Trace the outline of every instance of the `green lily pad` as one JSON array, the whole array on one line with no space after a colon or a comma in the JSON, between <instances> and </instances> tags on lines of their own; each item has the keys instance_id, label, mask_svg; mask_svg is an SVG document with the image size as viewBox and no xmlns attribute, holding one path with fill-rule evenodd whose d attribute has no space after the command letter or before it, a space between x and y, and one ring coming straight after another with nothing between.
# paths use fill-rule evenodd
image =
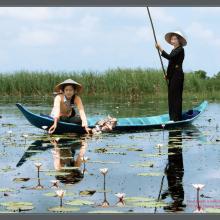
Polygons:
<instances>
[{"instance_id":1,"label":"green lily pad","mask_svg":"<svg viewBox=\"0 0 220 220\"><path fill-rule=\"evenodd\" d=\"M141 148L128 148L127 151L143 151L143 149Z\"/></svg>"},{"instance_id":2,"label":"green lily pad","mask_svg":"<svg viewBox=\"0 0 220 220\"><path fill-rule=\"evenodd\" d=\"M128 155L124 152L107 152L103 154L110 154L123 155Z\"/></svg>"},{"instance_id":3,"label":"green lily pad","mask_svg":"<svg viewBox=\"0 0 220 220\"><path fill-rule=\"evenodd\" d=\"M154 201L155 199L147 197L125 197L124 199L125 201L130 203L137 202L145 202Z\"/></svg>"},{"instance_id":4,"label":"green lily pad","mask_svg":"<svg viewBox=\"0 0 220 220\"><path fill-rule=\"evenodd\" d=\"M76 206L90 205L93 205L94 203L94 202L86 200L71 200L73 201L69 201L64 204Z\"/></svg>"},{"instance_id":5,"label":"green lily pad","mask_svg":"<svg viewBox=\"0 0 220 220\"><path fill-rule=\"evenodd\" d=\"M207 208L206 207L205 212L210 213L220 213L220 208Z\"/></svg>"},{"instance_id":6,"label":"green lily pad","mask_svg":"<svg viewBox=\"0 0 220 220\"><path fill-rule=\"evenodd\" d=\"M88 163L95 163L108 164L118 164L121 162L115 161L100 161L96 160L98 161L88 161Z\"/></svg>"},{"instance_id":7,"label":"green lily pad","mask_svg":"<svg viewBox=\"0 0 220 220\"><path fill-rule=\"evenodd\" d=\"M96 153L104 153L108 151L106 148L98 148L93 151Z\"/></svg>"},{"instance_id":8,"label":"green lily pad","mask_svg":"<svg viewBox=\"0 0 220 220\"><path fill-rule=\"evenodd\" d=\"M140 154L140 156L145 158L152 157L160 157L166 155L172 155L176 154L171 152L169 153L164 153L150 154Z\"/></svg>"},{"instance_id":9,"label":"green lily pad","mask_svg":"<svg viewBox=\"0 0 220 220\"><path fill-rule=\"evenodd\" d=\"M65 207L61 206L63 207L58 206L57 207L53 207L48 209L48 211L52 212L61 213L73 212L77 212L81 210L80 209L75 207Z\"/></svg>"},{"instance_id":10,"label":"green lily pad","mask_svg":"<svg viewBox=\"0 0 220 220\"><path fill-rule=\"evenodd\" d=\"M43 194L44 196L51 197L57 197L57 194L54 192L51 192ZM76 193L68 192L66 194L65 192L65 197L73 196L77 196L77 194Z\"/></svg>"},{"instance_id":11,"label":"green lily pad","mask_svg":"<svg viewBox=\"0 0 220 220\"><path fill-rule=\"evenodd\" d=\"M15 169L10 166L7 166L1 169L3 172L9 172L15 170Z\"/></svg>"},{"instance_id":12,"label":"green lily pad","mask_svg":"<svg viewBox=\"0 0 220 220\"><path fill-rule=\"evenodd\" d=\"M14 192L15 190L7 188L0 188L0 192Z\"/></svg>"},{"instance_id":13,"label":"green lily pad","mask_svg":"<svg viewBox=\"0 0 220 220\"><path fill-rule=\"evenodd\" d=\"M26 153L37 153L44 152L42 150L27 150Z\"/></svg>"},{"instance_id":14,"label":"green lily pad","mask_svg":"<svg viewBox=\"0 0 220 220\"><path fill-rule=\"evenodd\" d=\"M6 209L10 211L19 211L17 212L24 211L29 211L35 208L32 206L7 206Z\"/></svg>"},{"instance_id":15,"label":"green lily pad","mask_svg":"<svg viewBox=\"0 0 220 220\"><path fill-rule=\"evenodd\" d=\"M87 212L90 213L124 213L119 211L113 210L108 210L104 209L106 210L98 210Z\"/></svg>"},{"instance_id":16,"label":"green lily pad","mask_svg":"<svg viewBox=\"0 0 220 220\"><path fill-rule=\"evenodd\" d=\"M160 208L158 207L163 207L167 206L167 204L163 202L158 202L154 201L156 202L140 202L132 203L132 206L137 207L142 207L147 208L156 207Z\"/></svg>"},{"instance_id":17,"label":"green lily pad","mask_svg":"<svg viewBox=\"0 0 220 220\"><path fill-rule=\"evenodd\" d=\"M161 173L139 173L136 175L141 176L162 176L165 174Z\"/></svg>"},{"instance_id":18,"label":"green lily pad","mask_svg":"<svg viewBox=\"0 0 220 220\"><path fill-rule=\"evenodd\" d=\"M87 190L83 191L80 191L79 195L80 194L82 196L91 196L97 191L95 190Z\"/></svg>"},{"instance_id":19,"label":"green lily pad","mask_svg":"<svg viewBox=\"0 0 220 220\"><path fill-rule=\"evenodd\" d=\"M30 180L30 178L14 178L13 181L16 182L26 182Z\"/></svg>"},{"instance_id":20,"label":"green lily pad","mask_svg":"<svg viewBox=\"0 0 220 220\"><path fill-rule=\"evenodd\" d=\"M48 171L50 172L46 172L45 175L50 176L65 176L70 174L71 173L57 171Z\"/></svg>"},{"instance_id":21,"label":"green lily pad","mask_svg":"<svg viewBox=\"0 0 220 220\"><path fill-rule=\"evenodd\" d=\"M144 163L138 163L130 165L132 167L153 167L153 163L151 162L146 162Z\"/></svg>"},{"instance_id":22,"label":"green lily pad","mask_svg":"<svg viewBox=\"0 0 220 220\"><path fill-rule=\"evenodd\" d=\"M34 208L32 203L28 202L2 202L4 203L0 203L0 205L6 207L7 210L16 211L28 211L33 209Z\"/></svg>"}]
</instances>

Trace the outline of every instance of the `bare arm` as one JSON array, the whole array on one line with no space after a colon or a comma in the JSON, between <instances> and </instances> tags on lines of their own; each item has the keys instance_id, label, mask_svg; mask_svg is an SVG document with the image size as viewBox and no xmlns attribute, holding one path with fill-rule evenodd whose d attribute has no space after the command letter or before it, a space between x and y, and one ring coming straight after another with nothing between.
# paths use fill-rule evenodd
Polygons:
<instances>
[{"instance_id":1,"label":"bare arm","mask_svg":"<svg viewBox=\"0 0 220 220\"><path fill-rule=\"evenodd\" d=\"M86 130L88 134L89 133L88 128L88 124L86 116L84 109L84 107L82 103L81 98L78 96L76 96L75 100L75 104L76 104L79 111L80 117L82 121L82 128L83 126Z\"/></svg>"},{"instance_id":2,"label":"bare arm","mask_svg":"<svg viewBox=\"0 0 220 220\"><path fill-rule=\"evenodd\" d=\"M60 109L61 97L58 95L57 95L54 100L54 104L52 112L53 118L54 118L54 122L52 126L50 127L49 132L51 135L56 129L60 114Z\"/></svg>"}]
</instances>

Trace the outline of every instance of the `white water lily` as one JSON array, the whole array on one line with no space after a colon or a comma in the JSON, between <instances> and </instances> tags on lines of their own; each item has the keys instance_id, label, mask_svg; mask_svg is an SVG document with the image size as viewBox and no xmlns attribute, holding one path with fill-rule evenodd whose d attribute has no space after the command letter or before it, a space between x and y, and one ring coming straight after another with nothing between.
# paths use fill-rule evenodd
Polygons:
<instances>
[{"instance_id":1,"label":"white water lily","mask_svg":"<svg viewBox=\"0 0 220 220\"><path fill-rule=\"evenodd\" d=\"M124 193L117 193L114 195L120 199L125 198L126 194Z\"/></svg>"},{"instance_id":2,"label":"white water lily","mask_svg":"<svg viewBox=\"0 0 220 220\"><path fill-rule=\"evenodd\" d=\"M12 134L12 131L10 130L6 133L11 134Z\"/></svg>"},{"instance_id":3,"label":"white water lily","mask_svg":"<svg viewBox=\"0 0 220 220\"><path fill-rule=\"evenodd\" d=\"M157 147L163 147L163 144L157 144Z\"/></svg>"},{"instance_id":4,"label":"white water lily","mask_svg":"<svg viewBox=\"0 0 220 220\"><path fill-rule=\"evenodd\" d=\"M42 126L42 127L45 131L48 127L49 126Z\"/></svg>"},{"instance_id":5,"label":"white water lily","mask_svg":"<svg viewBox=\"0 0 220 220\"><path fill-rule=\"evenodd\" d=\"M205 185L203 184L192 184L193 187L200 190L203 188L204 188Z\"/></svg>"},{"instance_id":6,"label":"white water lily","mask_svg":"<svg viewBox=\"0 0 220 220\"><path fill-rule=\"evenodd\" d=\"M60 189L62 190L57 190L56 193L58 197L63 198L66 192L67 191Z\"/></svg>"},{"instance_id":7,"label":"white water lily","mask_svg":"<svg viewBox=\"0 0 220 220\"><path fill-rule=\"evenodd\" d=\"M198 209L198 208L194 211L192 212L195 213L205 213L205 212L202 208Z\"/></svg>"},{"instance_id":8,"label":"white water lily","mask_svg":"<svg viewBox=\"0 0 220 220\"><path fill-rule=\"evenodd\" d=\"M160 125L162 126L163 129L165 126L165 124Z\"/></svg>"},{"instance_id":9,"label":"white water lily","mask_svg":"<svg viewBox=\"0 0 220 220\"><path fill-rule=\"evenodd\" d=\"M88 158L88 157L83 156L82 158L81 156L81 161L86 162L87 162Z\"/></svg>"},{"instance_id":10,"label":"white water lily","mask_svg":"<svg viewBox=\"0 0 220 220\"><path fill-rule=\"evenodd\" d=\"M103 175L107 174L108 170L108 168L101 168L100 171Z\"/></svg>"},{"instance_id":11,"label":"white water lily","mask_svg":"<svg viewBox=\"0 0 220 220\"><path fill-rule=\"evenodd\" d=\"M35 165L38 169L39 168L42 166L42 163L35 163Z\"/></svg>"}]
</instances>

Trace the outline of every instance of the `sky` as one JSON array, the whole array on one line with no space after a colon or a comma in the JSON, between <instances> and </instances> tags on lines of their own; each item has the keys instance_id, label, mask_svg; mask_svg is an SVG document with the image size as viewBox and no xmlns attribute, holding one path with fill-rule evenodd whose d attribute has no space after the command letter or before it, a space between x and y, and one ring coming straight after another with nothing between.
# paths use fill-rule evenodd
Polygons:
<instances>
[{"instance_id":1,"label":"sky","mask_svg":"<svg viewBox=\"0 0 220 220\"><path fill-rule=\"evenodd\" d=\"M161 65L155 45L149 18L147 13L147 9L143 7L35 7L0 7L0 72L12 72L21 70L36 71L94 71L101 72L111 68L151 68L160 69ZM151 14L155 28L158 41L162 47L168 52L172 51L172 46L166 43L164 36L167 32L179 30L183 32L187 39L188 44L185 48L185 58L183 68L185 72L200 70L205 70L209 76L212 76L220 71L220 32L219 24L220 20L220 7L150 7ZM163 59L163 63L167 66L167 60Z\"/></svg>"}]
</instances>

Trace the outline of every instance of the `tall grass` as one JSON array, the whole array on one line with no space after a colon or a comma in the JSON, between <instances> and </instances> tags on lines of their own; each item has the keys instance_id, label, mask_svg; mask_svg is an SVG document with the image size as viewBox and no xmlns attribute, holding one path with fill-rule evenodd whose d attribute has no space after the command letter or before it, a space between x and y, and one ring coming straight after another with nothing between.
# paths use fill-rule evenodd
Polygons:
<instances>
[{"instance_id":1,"label":"tall grass","mask_svg":"<svg viewBox=\"0 0 220 220\"><path fill-rule=\"evenodd\" d=\"M83 95L94 96L106 95L131 97L144 95L155 96L167 96L167 87L161 70L151 69L119 69L110 69L102 73L92 72L46 72L34 72L22 71L11 73L0 73L0 90L1 96L51 96L55 85L69 78L73 79L83 85ZM184 92L185 95L202 95L205 97L211 97L219 99L220 95L218 95L220 91L220 78L214 77L206 79L202 79L192 73L185 73Z\"/></svg>"}]
</instances>

